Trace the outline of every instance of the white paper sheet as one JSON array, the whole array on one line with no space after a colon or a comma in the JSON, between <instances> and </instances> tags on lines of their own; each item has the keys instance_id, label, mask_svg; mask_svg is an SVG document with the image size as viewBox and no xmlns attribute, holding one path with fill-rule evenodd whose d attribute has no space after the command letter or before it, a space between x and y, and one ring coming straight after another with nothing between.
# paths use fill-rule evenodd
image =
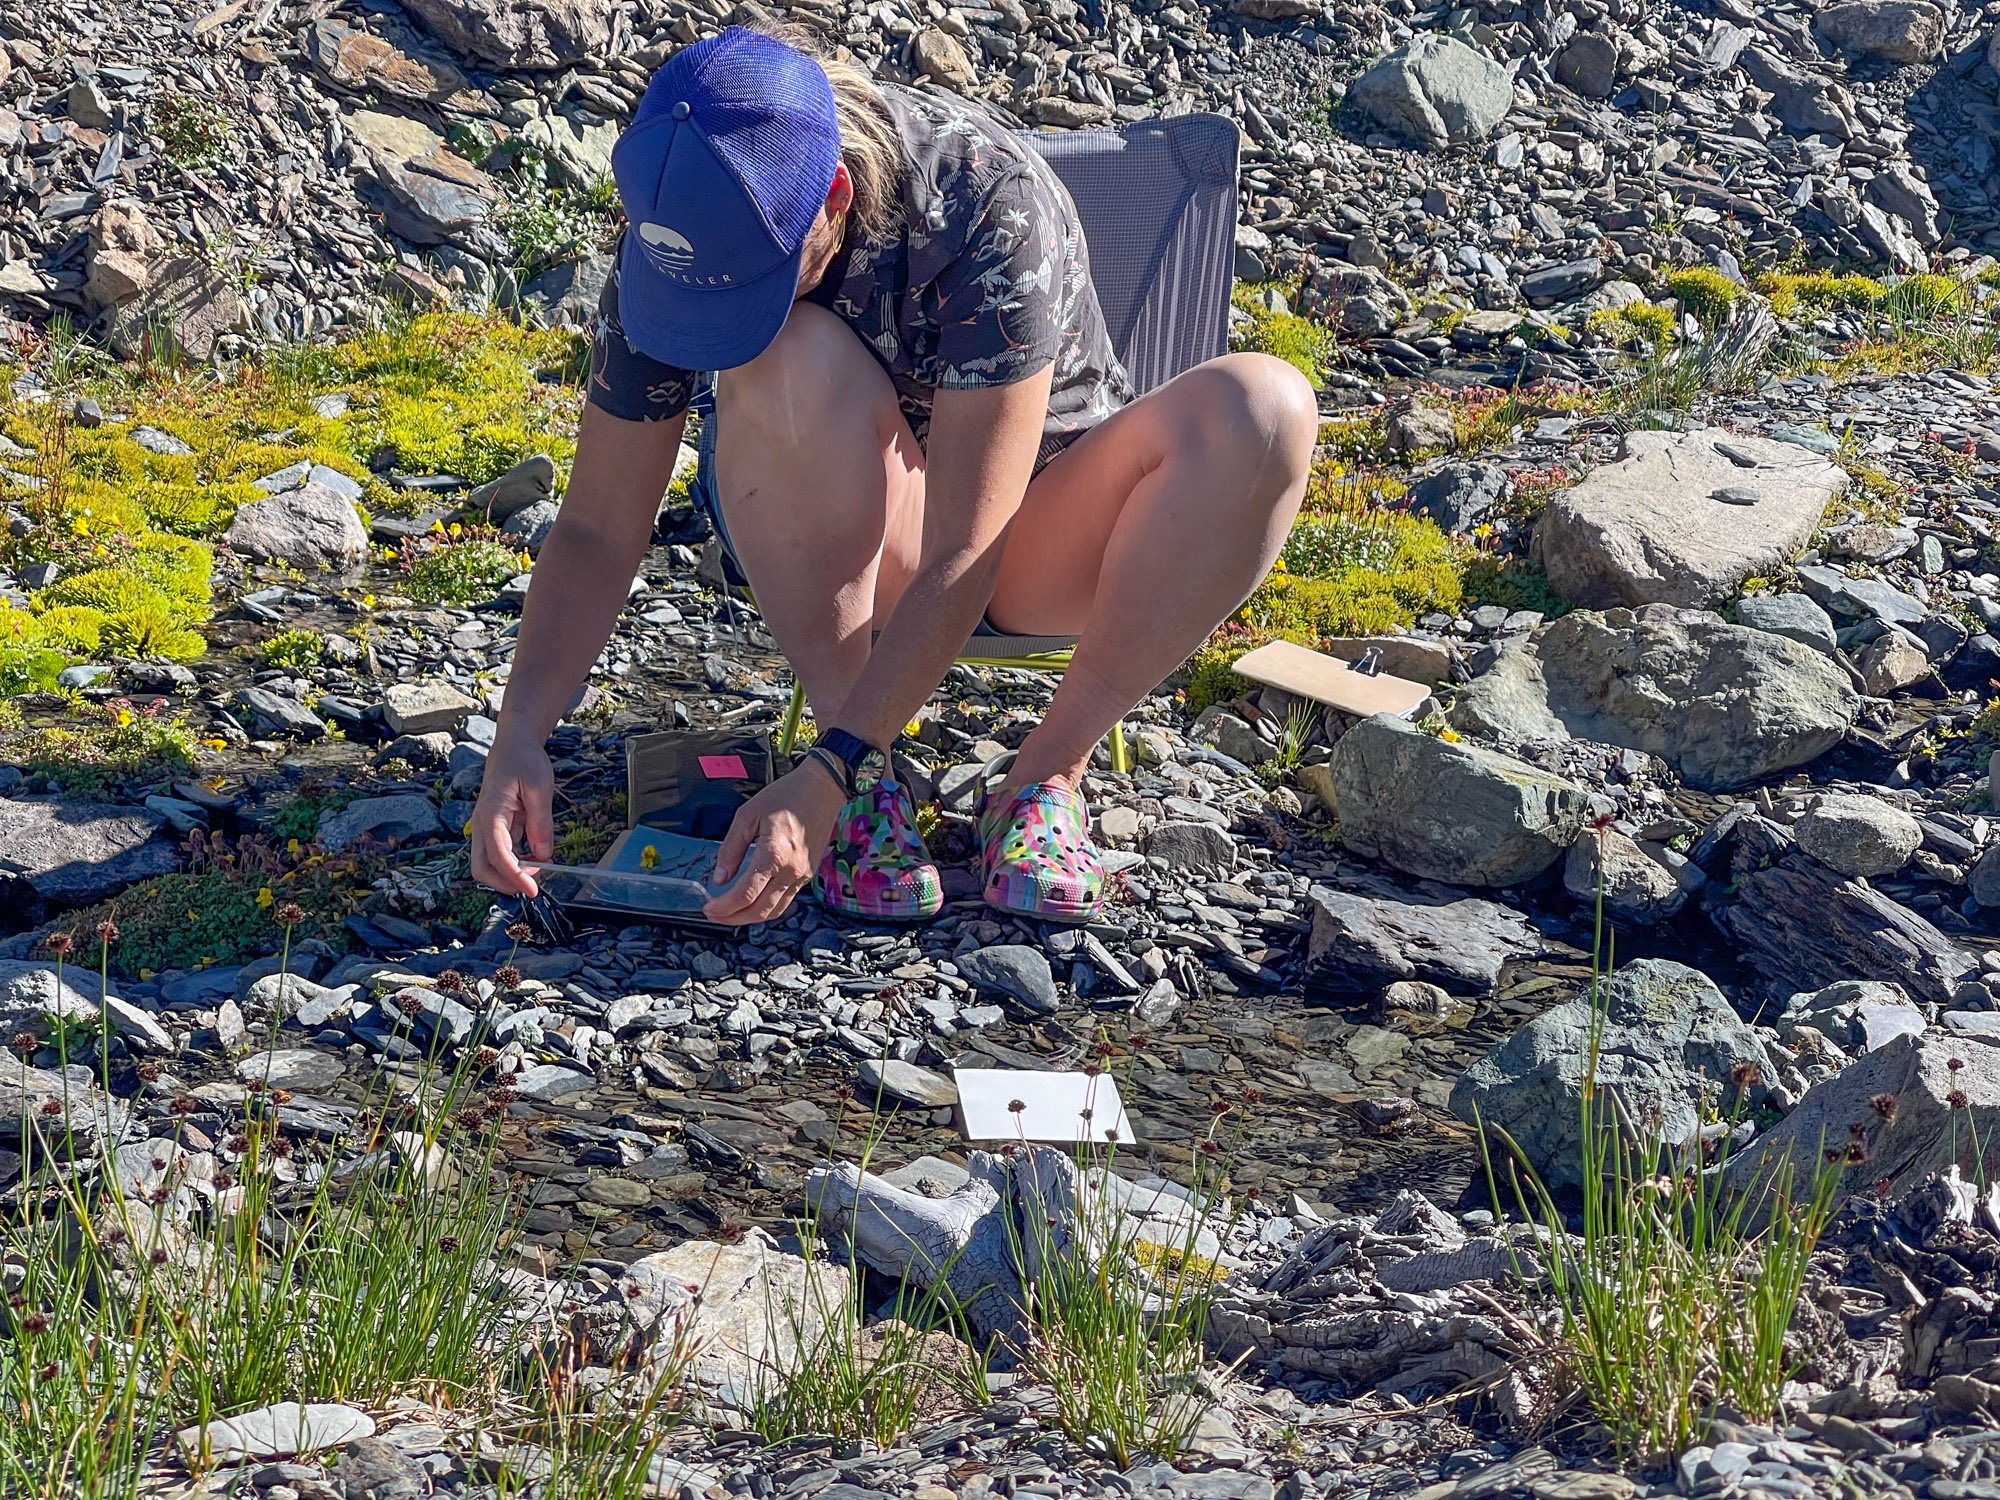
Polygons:
<instances>
[{"instance_id":1,"label":"white paper sheet","mask_svg":"<svg viewBox=\"0 0 2000 1500\"><path fill-rule=\"evenodd\" d=\"M961 1068L954 1071L967 1140L977 1142L1130 1143L1134 1137L1114 1080L1105 1072L1093 1077L1083 1073Z\"/></svg>"}]
</instances>

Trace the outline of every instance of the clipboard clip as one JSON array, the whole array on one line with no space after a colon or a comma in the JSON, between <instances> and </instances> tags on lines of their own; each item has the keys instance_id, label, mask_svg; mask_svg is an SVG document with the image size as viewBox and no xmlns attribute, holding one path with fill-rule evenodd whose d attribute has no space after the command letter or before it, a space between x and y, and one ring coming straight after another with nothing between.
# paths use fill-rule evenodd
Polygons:
<instances>
[{"instance_id":1,"label":"clipboard clip","mask_svg":"<svg viewBox=\"0 0 2000 1500\"><path fill-rule=\"evenodd\" d=\"M1371 645L1365 649L1360 658L1352 664L1351 670L1364 675L1378 676L1382 673L1383 655L1380 647Z\"/></svg>"}]
</instances>

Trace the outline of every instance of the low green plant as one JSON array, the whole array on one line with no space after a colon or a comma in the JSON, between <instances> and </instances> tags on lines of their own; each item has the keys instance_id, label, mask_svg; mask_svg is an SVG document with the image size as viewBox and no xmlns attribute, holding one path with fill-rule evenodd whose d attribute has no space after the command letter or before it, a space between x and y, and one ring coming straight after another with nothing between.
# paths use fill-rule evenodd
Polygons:
<instances>
[{"instance_id":1,"label":"low green plant","mask_svg":"<svg viewBox=\"0 0 2000 1500\"><path fill-rule=\"evenodd\" d=\"M232 137L227 114L215 102L178 91L157 97L149 109L149 126L164 155L177 166L189 168L211 165L221 160Z\"/></svg>"},{"instance_id":2,"label":"low green plant","mask_svg":"<svg viewBox=\"0 0 2000 1500\"><path fill-rule=\"evenodd\" d=\"M1337 355L1337 342L1330 330L1308 318L1271 309L1264 300L1269 285L1243 285L1236 288L1232 296L1233 304L1246 317L1233 339L1238 349L1272 355L1297 368L1316 387L1322 385Z\"/></svg>"},{"instance_id":3,"label":"low green plant","mask_svg":"<svg viewBox=\"0 0 2000 1500\"><path fill-rule=\"evenodd\" d=\"M1525 556L1481 553L1468 566L1465 578L1465 601L1472 605L1499 605L1511 611L1536 611L1551 619L1567 614L1573 607L1557 593L1542 569Z\"/></svg>"},{"instance_id":4,"label":"low green plant","mask_svg":"<svg viewBox=\"0 0 2000 1500\"><path fill-rule=\"evenodd\" d=\"M1616 961L1607 942L1600 875L1588 997L1592 1013L1579 1101L1580 1222L1575 1236L1553 1194L1515 1145L1489 1124L1482 1133L1488 1190L1496 1204L1502 1200L1491 1140L1502 1139L1509 1153L1505 1169L1521 1215L1537 1226L1565 1366L1622 1458L1651 1463L1683 1452L1718 1411L1759 1424L1773 1419L1788 1370L1784 1346L1815 1247L1832 1214L1852 1151L1846 1142L1806 1184L1796 1183L1788 1158L1762 1170L1748 1187L1730 1184L1729 1146L1755 1072L1738 1068L1731 1110L1703 1110L1716 1129L1677 1143L1659 1140L1656 1126L1627 1113L1613 1087L1598 1082L1605 1023L1605 982Z\"/></svg>"},{"instance_id":5,"label":"low green plant","mask_svg":"<svg viewBox=\"0 0 2000 1500\"><path fill-rule=\"evenodd\" d=\"M21 1185L0 1228L9 1295L0 1318L0 1494L137 1497L177 1431L282 1399L348 1400L372 1407L408 1394L463 1405L491 1390L494 1359L515 1337L507 1302L490 1291L516 1211L494 1168L500 1100L477 1096L479 1058L448 1071L417 1053L399 1106L377 1087L338 1149L349 1168L309 1158L279 1127L280 1092L253 1080L233 1123L216 1139L154 1141L151 1159L113 1155L123 1140L76 1123L102 1113L102 1095L71 1096L73 1065L88 1062L110 1082L109 1031L98 1027L92 1051L72 1054L66 1032L50 1041L64 1092L47 1098L12 1082L29 1077L26 1061L0 1063L17 1116ZM265 915L288 965L291 932L302 913L288 903ZM106 987L116 927L98 927L98 984ZM199 1478L216 1460L198 1446L183 1459ZM74 938L51 940L59 980ZM134 1083L143 1091L160 1072L142 1063Z\"/></svg>"},{"instance_id":6,"label":"low green plant","mask_svg":"<svg viewBox=\"0 0 2000 1500\"><path fill-rule=\"evenodd\" d=\"M304 672L320 664L324 657L325 642L318 632L303 627L280 632L264 641L258 649L259 658L265 666L296 672Z\"/></svg>"},{"instance_id":7,"label":"low green plant","mask_svg":"<svg viewBox=\"0 0 2000 1500\"><path fill-rule=\"evenodd\" d=\"M87 930L109 920L123 933L118 956L126 971L142 977L156 971L235 965L273 952L278 940L268 916L277 907L294 903L304 914L288 930L301 939L316 938L346 952L352 941L343 923L370 894L378 862L365 854L328 855L305 844L280 845L267 838L245 834L233 839L191 836L188 847L189 869L148 880L78 914L76 921Z\"/></svg>"},{"instance_id":8,"label":"low green plant","mask_svg":"<svg viewBox=\"0 0 2000 1500\"><path fill-rule=\"evenodd\" d=\"M497 530L480 526L464 527L455 523L448 529L441 526L421 537L404 539L397 561L407 590L418 602L465 606L485 602L510 578L529 569L533 562L516 542L503 538Z\"/></svg>"},{"instance_id":9,"label":"low green plant","mask_svg":"<svg viewBox=\"0 0 2000 1500\"><path fill-rule=\"evenodd\" d=\"M595 189L579 192L550 182L538 163L526 165L516 180L507 205L495 222L508 243L510 262L522 276L532 276L549 267L577 259L601 249L616 231L616 184L608 184L609 193Z\"/></svg>"},{"instance_id":10,"label":"low green plant","mask_svg":"<svg viewBox=\"0 0 2000 1500\"><path fill-rule=\"evenodd\" d=\"M1741 295L1742 287L1713 267L1688 267L1669 272L1664 279L1665 290L1704 328L1712 329L1727 321Z\"/></svg>"},{"instance_id":11,"label":"low green plant","mask_svg":"<svg viewBox=\"0 0 2000 1500\"><path fill-rule=\"evenodd\" d=\"M1664 348L1675 340L1677 320L1671 308L1648 302L1640 302L1625 306L1600 309L1589 314L1585 323L1589 330L1622 345L1635 345L1650 349Z\"/></svg>"},{"instance_id":12,"label":"low green plant","mask_svg":"<svg viewBox=\"0 0 2000 1500\"><path fill-rule=\"evenodd\" d=\"M201 746L190 723L155 699L141 708L122 698L106 704L82 706L61 721L28 723L14 704L0 702L0 755L17 764L32 781L79 795L157 785L190 769Z\"/></svg>"},{"instance_id":13,"label":"low green plant","mask_svg":"<svg viewBox=\"0 0 2000 1500\"><path fill-rule=\"evenodd\" d=\"M1757 289L1768 297L1771 313L1782 320L1790 320L1806 310L1841 308L1858 310L1873 307L1883 299L1885 290L1881 283L1858 273L1839 274L1825 271L1810 272L1767 272L1756 278Z\"/></svg>"}]
</instances>

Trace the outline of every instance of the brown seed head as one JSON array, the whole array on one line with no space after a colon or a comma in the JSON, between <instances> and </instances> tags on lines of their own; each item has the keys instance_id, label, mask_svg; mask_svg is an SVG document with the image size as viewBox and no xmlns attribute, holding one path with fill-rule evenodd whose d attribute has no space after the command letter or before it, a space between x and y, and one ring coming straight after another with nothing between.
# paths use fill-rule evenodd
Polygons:
<instances>
[{"instance_id":1,"label":"brown seed head","mask_svg":"<svg viewBox=\"0 0 2000 1500\"><path fill-rule=\"evenodd\" d=\"M57 957L68 957L75 949L75 934L71 931L65 930L49 934L45 940L45 946L48 952Z\"/></svg>"},{"instance_id":2,"label":"brown seed head","mask_svg":"<svg viewBox=\"0 0 2000 1500\"><path fill-rule=\"evenodd\" d=\"M29 1335L38 1335L47 1331L50 1326L50 1318L43 1312L36 1310L25 1314L20 1320L20 1328Z\"/></svg>"},{"instance_id":3,"label":"brown seed head","mask_svg":"<svg viewBox=\"0 0 2000 1500\"><path fill-rule=\"evenodd\" d=\"M1955 1073L1963 1069L1965 1065L1964 1061L1962 1057L1952 1057L1947 1062L1947 1067L1949 1071Z\"/></svg>"},{"instance_id":4,"label":"brown seed head","mask_svg":"<svg viewBox=\"0 0 2000 1500\"><path fill-rule=\"evenodd\" d=\"M1969 1100L1964 1090L1957 1088L1953 1088L1947 1093L1946 1100L1948 1107L1954 1110L1965 1109L1969 1107Z\"/></svg>"},{"instance_id":5,"label":"brown seed head","mask_svg":"<svg viewBox=\"0 0 2000 1500\"><path fill-rule=\"evenodd\" d=\"M161 1074L161 1067L157 1063L149 1062L144 1062L137 1065L134 1070L136 1077L142 1082L150 1083L157 1081Z\"/></svg>"},{"instance_id":6,"label":"brown seed head","mask_svg":"<svg viewBox=\"0 0 2000 1500\"><path fill-rule=\"evenodd\" d=\"M169 1107L171 1114L185 1116L199 1111L202 1103L192 1095L178 1095L171 1101Z\"/></svg>"},{"instance_id":7,"label":"brown seed head","mask_svg":"<svg viewBox=\"0 0 2000 1500\"><path fill-rule=\"evenodd\" d=\"M1026 1108L1025 1101L1018 1099L1013 1099L1008 1103L1007 1108L1010 1113L1018 1115L1024 1112Z\"/></svg>"},{"instance_id":8,"label":"brown seed head","mask_svg":"<svg viewBox=\"0 0 2000 1500\"><path fill-rule=\"evenodd\" d=\"M307 914L304 908L296 902L288 901L277 905L273 914L277 923L287 929L297 926L306 920Z\"/></svg>"},{"instance_id":9,"label":"brown seed head","mask_svg":"<svg viewBox=\"0 0 2000 1500\"><path fill-rule=\"evenodd\" d=\"M467 987L466 978L459 970L449 968L440 972L433 982L435 990L448 995L456 995L464 992Z\"/></svg>"},{"instance_id":10,"label":"brown seed head","mask_svg":"<svg viewBox=\"0 0 2000 1500\"><path fill-rule=\"evenodd\" d=\"M1745 1060L1734 1064L1730 1071L1731 1080L1739 1090L1746 1090L1756 1087L1761 1080L1761 1072L1755 1063Z\"/></svg>"},{"instance_id":11,"label":"brown seed head","mask_svg":"<svg viewBox=\"0 0 2000 1500\"><path fill-rule=\"evenodd\" d=\"M515 943L532 942L534 935L533 928L526 921L516 921L508 926L505 930L505 935Z\"/></svg>"},{"instance_id":12,"label":"brown seed head","mask_svg":"<svg viewBox=\"0 0 2000 1500\"><path fill-rule=\"evenodd\" d=\"M40 1113L45 1116L51 1117L63 1114L63 1105L60 1099L50 1098L42 1103L40 1107Z\"/></svg>"},{"instance_id":13,"label":"brown seed head","mask_svg":"<svg viewBox=\"0 0 2000 1500\"><path fill-rule=\"evenodd\" d=\"M107 917L96 924L95 932L98 939L101 944L108 946L117 942L120 936L120 931L115 921Z\"/></svg>"},{"instance_id":14,"label":"brown seed head","mask_svg":"<svg viewBox=\"0 0 2000 1500\"><path fill-rule=\"evenodd\" d=\"M11 1040L11 1046L13 1050L25 1056L30 1055L40 1048L40 1040L33 1032L23 1031L14 1035Z\"/></svg>"},{"instance_id":15,"label":"brown seed head","mask_svg":"<svg viewBox=\"0 0 2000 1500\"><path fill-rule=\"evenodd\" d=\"M460 1248L460 1242L457 1236L449 1234L440 1235L438 1243L440 1251L446 1254L456 1254Z\"/></svg>"},{"instance_id":16,"label":"brown seed head","mask_svg":"<svg viewBox=\"0 0 2000 1500\"><path fill-rule=\"evenodd\" d=\"M226 1169L219 1169L214 1172L212 1179L214 1187L219 1191L226 1191L237 1183L233 1173Z\"/></svg>"},{"instance_id":17,"label":"brown seed head","mask_svg":"<svg viewBox=\"0 0 2000 1500\"><path fill-rule=\"evenodd\" d=\"M518 987L522 981L521 971L516 966L509 964L496 968L493 977L495 984L503 990L511 991Z\"/></svg>"},{"instance_id":18,"label":"brown seed head","mask_svg":"<svg viewBox=\"0 0 2000 1500\"><path fill-rule=\"evenodd\" d=\"M1885 1123L1893 1125L1897 1117L1899 1104L1898 1097L1893 1093L1884 1091L1870 1097L1870 1107Z\"/></svg>"}]
</instances>

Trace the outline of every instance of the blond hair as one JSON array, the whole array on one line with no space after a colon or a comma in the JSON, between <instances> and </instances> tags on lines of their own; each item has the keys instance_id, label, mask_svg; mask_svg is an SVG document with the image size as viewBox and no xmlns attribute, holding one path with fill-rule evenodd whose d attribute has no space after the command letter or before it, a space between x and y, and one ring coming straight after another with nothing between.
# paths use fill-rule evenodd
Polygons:
<instances>
[{"instance_id":1,"label":"blond hair","mask_svg":"<svg viewBox=\"0 0 2000 1500\"><path fill-rule=\"evenodd\" d=\"M748 28L772 37L814 61L822 69L832 87L844 161L855 193L847 214L850 224L870 239L886 239L901 218L901 183L907 167L900 140L883 99L870 76L840 51L838 55L821 34L802 24L762 14L743 22Z\"/></svg>"}]
</instances>

